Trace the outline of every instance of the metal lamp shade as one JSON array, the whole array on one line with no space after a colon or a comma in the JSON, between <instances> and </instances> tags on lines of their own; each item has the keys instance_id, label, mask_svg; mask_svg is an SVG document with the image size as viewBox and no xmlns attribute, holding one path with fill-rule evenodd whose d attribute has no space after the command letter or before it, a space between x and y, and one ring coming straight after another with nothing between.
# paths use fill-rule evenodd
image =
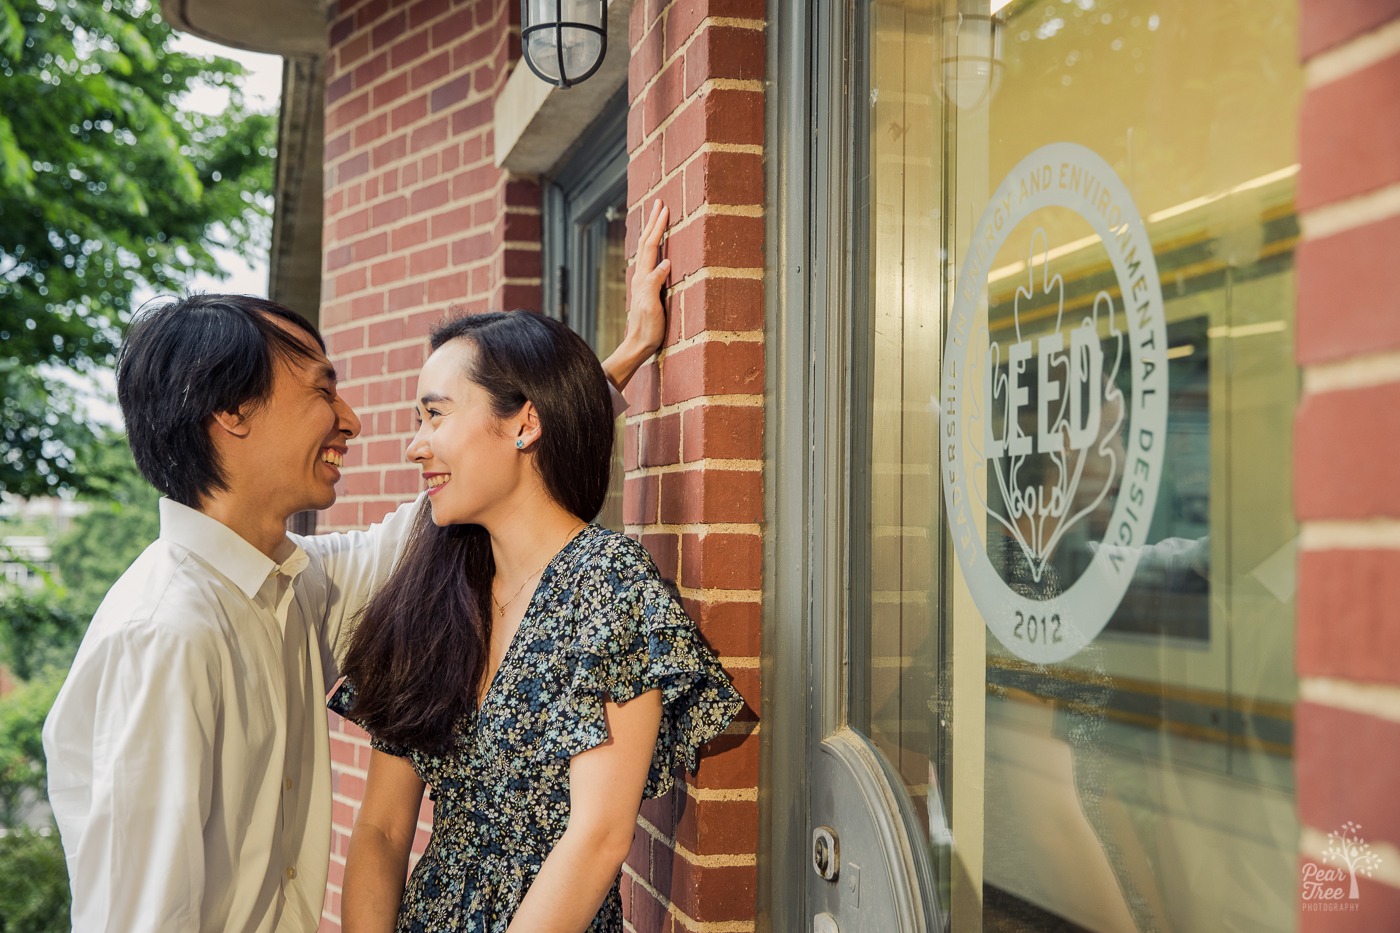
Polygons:
<instances>
[{"instance_id":1,"label":"metal lamp shade","mask_svg":"<svg viewBox=\"0 0 1400 933\"><path fill-rule=\"evenodd\" d=\"M527 65L541 79L560 87L568 87L586 79L596 72L603 60L606 50L606 0L521 0L521 26L523 54Z\"/></svg>"},{"instance_id":2,"label":"metal lamp shade","mask_svg":"<svg viewBox=\"0 0 1400 933\"><path fill-rule=\"evenodd\" d=\"M999 86L1002 74L1002 23L997 17L963 12L956 12L943 20L943 49L937 86L944 100L959 109L971 110L988 103Z\"/></svg>"}]
</instances>

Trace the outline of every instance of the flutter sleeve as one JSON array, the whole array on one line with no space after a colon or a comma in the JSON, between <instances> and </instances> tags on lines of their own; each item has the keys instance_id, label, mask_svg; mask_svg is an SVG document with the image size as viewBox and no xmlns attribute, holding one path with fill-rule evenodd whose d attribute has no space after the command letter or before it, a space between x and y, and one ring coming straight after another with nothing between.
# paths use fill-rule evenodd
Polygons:
<instances>
[{"instance_id":1,"label":"flutter sleeve","mask_svg":"<svg viewBox=\"0 0 1400 933\"><path fill-rule=\"evenodd\" d=\"M331 694L326 704L328 708L364 729L363 724L349 714L356 696L354 684L347 678ZM370 732L371 748L398 757L411 758L411 748L390 744L380 740L374 733Z\"/></svg>"},{"instance_id":2,"label":"flutter sleeve","mask_svg":"<svg viewBox=\"0 0 1400 933\"><path fill-rule=\"evenodd\" d=\"M720 734L743 706L742 699L670 589L652 572L629 580L587 607L575 640L564 651L570 682L556 711L564 720L557 724L555 751L568 758L606 742L608 734L603 705L610 699L620 704L655 688L661 692L662 718L644 793L648 797L660 796L673 786L673 774L679 767L693 773L697 767L700 747Z\"/></svg>"}]
</instances>

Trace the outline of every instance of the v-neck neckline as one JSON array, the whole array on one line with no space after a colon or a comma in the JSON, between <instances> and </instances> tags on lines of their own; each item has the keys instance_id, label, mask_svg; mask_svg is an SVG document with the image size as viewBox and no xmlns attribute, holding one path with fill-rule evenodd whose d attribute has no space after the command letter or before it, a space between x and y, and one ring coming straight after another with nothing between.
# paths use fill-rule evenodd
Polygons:
<instances>
[{"instance_id":1,"label":"v-neck neckline","mask_svg":"<svg viewBox=\"0 0 1400 933\"><path fill-rule=\"evenodd\" d=\"M546 581L553 577L558 560L595 527L592 523L587 523L559 549L544 567L527 603L519 623L504 651L501 660L474 710L477 721L495 691L503 670L516 652L516 645L522 641L522 633L526 626L532 619L536 602L545 588Z\"/></svg>"}]
</instances>

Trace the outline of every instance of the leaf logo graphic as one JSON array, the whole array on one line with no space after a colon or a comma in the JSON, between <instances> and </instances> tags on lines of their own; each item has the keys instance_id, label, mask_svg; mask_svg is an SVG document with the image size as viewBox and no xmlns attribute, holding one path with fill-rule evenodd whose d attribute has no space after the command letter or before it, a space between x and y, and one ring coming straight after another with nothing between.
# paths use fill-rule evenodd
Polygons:
<instances>
[{"instance_id":1,"label":"leaf logo graphic","mask_svg":"<svg viewBox=\"0 0 1400 933\"><path fill-rule=\"evenodd\" d=\"M1004 351L999 342L991 341L987 353L985 394L993 415L985 420L985 453L999 496L982 503L989 517L1017 542L1037 583L1066 532L1100 508L1123 474L1120 452L1114 441L1122 429L1124 405L1115 383L1123 354L1123 336L1115 316L1112 295L1102 290L1095 296L1092 309L1072 330L1067 351L1064 336L1064 284L1060 274L1052 275L1047 233L1039 226L1033 233L1026 262L1027 282L1017 287L1012 315L1016 341ZM1048 316L1054 319L1053 327L1033 341L1028 320ZM1038 359L1036 404L1028 406L1029 360ZM1105 373L1105 353L1100 340L1101 325L1108 333L1112 356ZM1081 489L1090 462L1098 461L1087 473L1094 488Z\"/></svg>"}]
</instances>

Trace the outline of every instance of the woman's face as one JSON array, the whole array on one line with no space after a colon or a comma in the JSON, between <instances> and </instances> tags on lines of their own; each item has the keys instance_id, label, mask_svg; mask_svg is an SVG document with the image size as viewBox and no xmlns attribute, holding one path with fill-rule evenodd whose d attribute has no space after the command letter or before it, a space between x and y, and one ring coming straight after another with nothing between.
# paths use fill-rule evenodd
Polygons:
<instances>
[{"instance_id":1,"label":"woman's face","mask_svg":"<svg viewBox=\"0 0 1400 933\"><path fill-rule=\"evenodd\" d=\"M489 394L466 376L475 350L466 338L444 343L425 363L418 379L416 409L420 427L406 450L406 457L420 467L429 497L434 523L440 526L469 523L491 527L493 517L511 514L532 477L529 459L516 445L517 439L523 440L527 449L538 437L538 428L530 429L527 404L518 415L499 420L491 410Z\"/></svg>"}]
</instances>

